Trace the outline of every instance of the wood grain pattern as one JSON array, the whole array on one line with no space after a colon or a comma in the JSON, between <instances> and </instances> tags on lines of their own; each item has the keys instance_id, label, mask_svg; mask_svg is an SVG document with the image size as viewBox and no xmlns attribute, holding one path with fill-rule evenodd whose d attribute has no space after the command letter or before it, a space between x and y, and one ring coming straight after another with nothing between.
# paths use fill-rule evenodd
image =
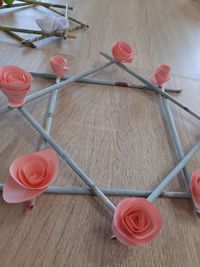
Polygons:
<instances>
[{"instance_id":1,"label":"wood grain pattern","mask_svg":"<svg viewBox=\"0 0 200 267\"><path fill-rule=\"evenodd\" d=\"M36 206L31 213L24 214L24 205L7 205L0 196L0 266L55 266L64 267L133 266L198 267L200 263L200 235L199 218L194 216L190 200L158 199L155 204L160 208L165 220L165 226L160 236L151 244L142 248L127 248L114 241L110 241L112 219L96 198L88 196L66 196L45 194L38 198ZM134 45L137 57L131 67L148 77L155 67L164 62L172 66L172 78L168 87L182 88L183 92L178 98L200 115L200 100L199 96L200 82L200 54L199 50L200 36L200 4L194 1L184 0L167 1L161 0L100 0L74 1L73 16L92 26L87 32L78 34L76 40L61 40L54 38L44 42L39 42L36 50L23 47L3 33L0 33L0 65L12 64L34 71L50 71L47 63L50 56L57 53L67 56L70 62L70 74L75 74L105 61L97 52L101 50L109 52L112 43L117 40L126 40ZM86 173L92 177L98 186L111 187L153 189L166 174L174 167L176 162L156 98L148 93L137 90L76 83L60 91L53 126L52 135L72 156L80 165ZM35 151L40 137L17 111L0 115L0 173L1 181L5 181L9 174L9 165L17 156ZM199 138L200 127L198 121L172 104L172 108L185 152L189 151L191 147ZM17 26L37 27L30 17L36 14L46 12L44 8L18 8L14 11L0 11L0 23ZM60 160L60 171L56 183L60 185L83 185L75 173ZM49 97L44 97L26 105L28 109L42 124ZM133 80L130 76L114 66L93 76L104 79ZM33 91L49 86L53 81L36 78L33 83ZM181 175L168 188L175 190L185 190ZM188 164L191 172L200 165L200 151ZM1 94L0 105L7 103ZM120 198L110 198L117 204ZM66 2L59 0L59 4Z\"/></svg>"}]
</instances>

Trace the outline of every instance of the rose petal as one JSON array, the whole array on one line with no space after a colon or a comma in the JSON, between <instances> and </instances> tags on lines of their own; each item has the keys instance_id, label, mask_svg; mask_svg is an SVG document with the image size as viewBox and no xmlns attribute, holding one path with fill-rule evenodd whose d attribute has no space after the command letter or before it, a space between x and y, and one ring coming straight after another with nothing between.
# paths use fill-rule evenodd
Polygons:
<instances>
[{"instance_id":1,"label":"rose petal","mask_svg":"<svg viewBox=\"0 0 200 267\"><path fill-rule=\"evenodd\" d=\"M34 177L37 177L37 180L39 180L43 177L45 176L46 172L46 170L42 163L38 160L34 160L36 161L30 162L27 164L23 166L23 171L26 177L27 176L31 178L29 178L31 183L33 182L33 183L37 182ZM34 170L33 174L31 169L33 164L36 165L37 163L37 170Z\"/></svg>"},{"instance_id":2,"label":"rose petal","mask_svg":"<svg viewBox=\"0 0 200 267\"><path fill-rule=\"evenodd\" d=\"M25 102L25 97L28 92L29 92L30 88L30 86L27 90L21 91L23 90L18 91L6 90L8 89L1 88L1 91L5 94L8 99L8 106L14 108L22 106Z\"/></svg>"},{"instance_id":3,"label":"rose petal","mask_svg":"<svg viewBox=\"0 0 200 267\"><path fill-rule=\"evenodd\" d=\"M45 160L41 157L36 156L32 155L31 158L27 159L26 163L24 165L24 161L19 167L18 172L18 177L20 182L25 186L29 188L31 186L41 186L46 180L48 166Z\"/></svg>"},{"instance_id":4,"label":"rose petal","mask_svg":"<svg viewBox=\"0 0 200 267\"><path fill-rule=\"evenodd\" d=\"M26 201L36 197L43 193L46 189L47 188L37 189L30 189L32 190L23 187L18 184L11 176L5 183L3 189L3 199L8 203L18 203Z\"/></svg>"}]
</instances>

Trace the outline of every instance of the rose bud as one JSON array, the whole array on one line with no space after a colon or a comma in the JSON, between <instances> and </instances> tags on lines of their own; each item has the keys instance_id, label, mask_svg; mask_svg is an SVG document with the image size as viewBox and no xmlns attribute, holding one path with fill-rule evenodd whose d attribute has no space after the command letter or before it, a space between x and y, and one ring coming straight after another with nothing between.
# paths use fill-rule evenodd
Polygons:
<instances>
[{"instance_id":1,"label":"rose bud","mask_svg":"<svg viewBox=\"0 0 200 267\"><path fill-rule=\"evenodd\" d=\"M70 69L67 66L67 59L61 56L57 55L56 56L52 56L50 59L50 65L57 78L64 76L62 75L68 70Z\"/></svg>"},{"instance_id":2,"label":"rose bud","mask_svg":"<svg viewBox=\"0 0 200 267\"><path fill-rule=\"evenodd\" d=\"M170 67L167 65L162 65L158 68L157 68L153 75L151 76L150 81L156 84L161 87L163 87L166 82L170 79L169 72L170 74Z\"/></svg>"},{"instance_id":3,"label":"rose bud","mask_svg":"<svg viewBox=\"0 0 200 267\"><path fill-rule=\"evenodd\" d=\"M112 53L115 60L124 63L131 63L133 61L134 53L133 49L130 47L128 43L120 41L118 41L112 45Z\"/></svg>"}]
</instances>

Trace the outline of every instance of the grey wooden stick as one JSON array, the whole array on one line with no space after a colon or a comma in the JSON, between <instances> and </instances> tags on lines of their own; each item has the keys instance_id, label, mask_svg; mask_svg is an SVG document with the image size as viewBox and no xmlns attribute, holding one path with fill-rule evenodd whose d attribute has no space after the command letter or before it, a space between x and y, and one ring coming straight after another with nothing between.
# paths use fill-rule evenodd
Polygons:
<instances>
[{"instance_id":1,"label":"grey wooden stick","mask_svg":"<svg viewBox=\"0 0 200 267\"><path fill-rule=\"evenodd\" d=\"M49 87L36 92L27 96L26 99L26 103L34 100L52 92L52 91L63 88L70 84L83 78L106 68L112 65L115 62L109 62L107 63L95 66L90 69L72 77L58 84L55 84ZM9 111L15 109L8 106L5 106L0 108L0 112L4 112Z\"/></svg>"},{"instance_id":2,"label":"grey wooden stick","mask_svg":"<svg viewBox=\"0 0 200 267\"><path fill-rule=\"evenodd\" d=\"M77 81L77 82L82 83L88 83L95 84L112 86L125 87L139 89L143 89L153 91L153 89L141 84L137 84L130 82L121 81L107 80L98 79L90 78L84 78L82 79ZM35 77L39 77L51 79L55 79L55 75L53 74L46 73L42 73L30 71L29 73L30 73ZM173 89L165 88L166 91L172 93L181 93L182 89ZM60 79L62 80L66 80L72 77L73 76L65 76Z\"/></svg>"},{"instance_id":3,"label":"grey wooden stick","mask_svg":"<svg viewBox=\"0 0 200 267\"><path fill-rule=\"evenodd\" d=\"M46 193L64 194L69 195L67 194L78 195L94 195L94 194L89 188L74 186L66 187L64 186L50 185L45 192ZM100 189L105 195L114 196L123 196L148 197L152 192L151 190L133 189L124 189L104 188L100 188ZM186 192L173 192L163 191L160 195L159 197L166 198L190 198L190 195ZM3 189L4 184L0 182L0 191L4 190Z\"/></svg>"},{"instance_id":4,"label":"grey wooden stick","mask_svg":"<svg viewBox=\"0 0 200 267\"><path fill-rule=\"evenodd\" d=\"M17 108L21 113L30 123L40 134L43 138L47 140L48 142L54 149L63 159L74 171L87 186L92 190L94 194L98 196L102 201L109 209L112 213L115 211L115 206L104 194L93 182L90 177L86 175L83 171L77 164L70 156L70 155L63 150L61 146L59 146L56 142L41 126L34 118L24 107Z\"/></svg>"},{"instance_id":5,"label":"grey wooden stick","mask_svg":"<svg viewBox=\"0 0 200 267\"><path fill-rule=\"evenodd\" d=\"M166 99L160 95L159 96L160 102L162 106L165 113L168 125L169 130L175 146L179 161L184 158L184 153L183 148L180 141L178 133L173 117L169 104L167 99ZM186 184L188 193L191 195L189 187L190 183L190 174L187 165L185 165L182 171L183 171L185 183ZM191 197L193 208L195 212L199 213L199 211L195 206L194 202L193 201Z\"/></svg>"},{"instance_id":6,"label":"grey wooden stick","mask_svg":"<svg viewBox=\"0 0 200 267\"><path fill-rule=\"evenodd\" d=\"M142 82L146 85L151 88L156 92L160 94L168 99L193 116L199 120L200 120L200 116L192 111L192 110L182 103L170 95L165 92L161 91L157 86L141 76L123 64L117 61L115 61L115 64L133 76ZM103 52L99 52L100 54L112 62L113 62L114 58L109 55L108 54Z\"/></svg>"}]
</instances>

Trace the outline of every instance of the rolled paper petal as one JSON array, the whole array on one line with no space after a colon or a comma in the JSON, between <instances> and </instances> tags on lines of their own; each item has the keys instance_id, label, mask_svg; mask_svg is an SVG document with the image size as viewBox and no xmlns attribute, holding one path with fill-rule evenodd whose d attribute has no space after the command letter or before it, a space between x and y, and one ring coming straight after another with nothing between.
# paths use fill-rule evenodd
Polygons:
<instances>
[{"instance_id":1,"label":"rolled paper petal","mask_svg":"<svg viewBox=\"0 0 200 267\"><path fill-rule=\"evenodd\" d=\"M4 200L11 203L20 202L26 201L32 199L37 196L44 192L48 185L52 183L57 175L58 169L58 159L56 153L51 149L46 149L35 153L19 157L15 160L13 162L10 167L10 172L11 176L3 188Z\"/></svg>"},{"instance_id":2,"label":"rolled paper petal","mask_svg":"<svg viewBox=\"0 0 200 267\"><path fill-rule=\"evenodd\" d=\"M8 100L8 106L14 108L22 106L25 102L25 98L26 94L30 91L31 87L30 86L27 90L21 91L22 90L17 91L7 90L2 88L1 90L6 96Z\"/></svg>"},{"instance_id":3,"label":"rolled paper petal","mask_svg":"<svg viewBox=\"0 0 200 267\"><path fill-rule=\"evenodd\" d=\"M37 24L44 33L48 34L57 33L61 33L66 31L69 27L69 25L68 18L59 16L54 16L44 15L41 17L39 17L35 19L35 20Z\"/></svg>"},{"instance_id":4,"label":"rolled paper petal","mask_svg":"<svg viewBox=\"0 0 200 267\"><path fill-rule=\"evenodd\" d=\"M197 169L194 173L193 171L192 177L190 183L190 188L193 200L195 205L197 209L200 209L200 169Z\"/></svg>"},{"instance_id":5,"label":"rolled paper petal","mask_svg":"<svg viewBox=\"0 0 200 267\"><path fill-rule=\"evenodd\" d=\"M11 177L9 177L5 183L3 189L3 198L5 202L10 203L19 203L27 201L40 195L45 191L47 187L46 188L38 189L29 189L25 188L20 185Z\"/></svg>"},{"instance_id":6,"label":"rolled paper petal","mask_svg":"<svg viewBox=\"0 0 200 267\"><path fill-rule=\"evenodd\" d=\"M170 79L170 66L165 64L162 65L158 68L156 70L152 76L151 76L150 80L154 83L160 86L161 87L163 87L166 82Z\"/></svg>"},{"instance_id":7,"label":"rolled paper petal","mask_svg":"<svg viewBox=\"0 0 200 267\"><path fill-rule=\"evenodd\" d=\"M126 198L119 203L115 211L112 225L113 235L123 244L127 246L139 246L144 245L149 243L157 237L160 232L163 225L163 221L162 216L156 206L155 206L144 198Z\"/></svg>"},{"instance_id":8,"label":"rolled paper petal","mask_svg":"<svg viewBox=\"0 0 200 267\"><path fill-rule=\"evenodd\" d=\"M131 63L133 60L134 56L134 52L132 48L130 47L128 43L120 41L118 41L112 45L112 52L114 59L120 62L124 62Z\"/></svg>"},{"instance_id":9,"label":"rolled paper petal","mask_svg":"<svg viewBox=\"0 0 200 267\"><path fill-rule=\"evenodd\" d=\"M50 65L53 71L57 77L62 77L64 73L68 70L70 69L67 66L67 59L59 55L55 55L57 56L52 56L50 59Z\"/></svg>"},{"instance_id":10,"label":"rolled paper petal","mask_svg":"<svg viewBox=\"0 0 200 267\"><path fill-rule=\"evenodd\" d=\"M8 100L8 106L13 107L18 107L23 105L25 101L25 97L31 88L32 77L31 74L24 70L18 67L14 66L4 66L0 67L0 88L3 93L7 96Z\"/></svg>"}]
</instances>

